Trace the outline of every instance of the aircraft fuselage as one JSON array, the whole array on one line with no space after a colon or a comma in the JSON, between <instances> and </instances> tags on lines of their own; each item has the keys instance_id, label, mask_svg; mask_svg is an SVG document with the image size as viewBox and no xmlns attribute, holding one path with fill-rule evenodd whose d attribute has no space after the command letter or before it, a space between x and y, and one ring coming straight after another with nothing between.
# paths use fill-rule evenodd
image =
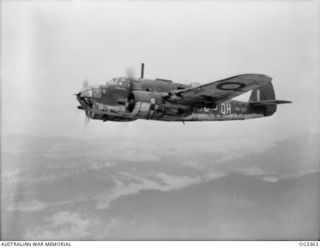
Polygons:
<instances>
[{"instance_id":1,"label":"aircraft fuselage","mask_svg":"<svg viewBox=\"0 0 320 248\"><path fill-rule=\"evenodd\" d=\"M188 85L177 83L162 79L151 80L147 79L116 78L102 85L87 87L77 94L77 98L80 104L78 108L84 110L87 116L91 119L95 119L105 121L133 121L139 119L166 121L212 121L243 120L263 117L272 115L277 110L277 104L286 103L288 102L276 100L271 82L253 91L248 102L244 102L235 100L224 100L219 102L219 98L215 98L214 92L202 91L202 86ZM223 81L216 83L216 89L221 91L218 96L222 97L231 92L239 92L242 94L242 89L246 85L241 81L233 82L231 77L228 82ZM238 81L244 78L253 81L257 78L262 77L270 80L265 76L248 74L235 77ZM193 96L201 91L201 97L194 97L190 96L186 93L183 95L179 93L185 91L191 89Z\"/></svg>"}]
</instances>

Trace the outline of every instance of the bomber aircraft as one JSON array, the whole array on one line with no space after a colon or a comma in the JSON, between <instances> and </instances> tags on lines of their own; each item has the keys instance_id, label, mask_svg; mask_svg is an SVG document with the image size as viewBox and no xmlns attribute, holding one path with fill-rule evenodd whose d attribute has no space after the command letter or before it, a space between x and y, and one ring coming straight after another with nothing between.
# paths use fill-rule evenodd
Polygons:
<instances>
[{"instance_id":1,"label":"bomber aircraft","mask_svg":"<svg viewBox=\"0 0 320 248\"><path fill-rule=\"evenodd\" d=\"M209 121L242 120L270 116L276 112L278 104L291 103L290 101L276 100L271 77L261 74L244 74L205 84L184 84L176 83L166 79L144 79L144 65L142 62L141 67L141 78L135 78L131 76L114 78L102 85L92 86L86 85L76 96L79 103L78 109L85 111L87 118L105 121L110 121L125 122L140 119L166 121ZM252 92L248 102L233 100L231 99L251 90Z\"/></svg>"}]
</instances>

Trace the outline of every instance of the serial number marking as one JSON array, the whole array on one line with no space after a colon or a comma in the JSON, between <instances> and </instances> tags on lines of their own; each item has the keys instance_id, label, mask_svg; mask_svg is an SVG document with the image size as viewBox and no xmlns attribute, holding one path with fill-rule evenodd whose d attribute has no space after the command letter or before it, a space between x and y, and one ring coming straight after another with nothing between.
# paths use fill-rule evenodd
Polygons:
<instances>
[{"instance_id":1,"label":"serial number marking","mask_svg":"<svg viewBox=\"0 0 320 248\"><path fill-rule=\"evenodd\" d=\"M227 103L225 104L221 104L221 113L225 115L231 114L231 104Z\"/></svg>"},{"instance_id":2,"label":"serial number marking","mask_svg":"<svg viewBox=\"0 0 320 248\"><path fill-rule=\"evenodd\" d=\"M246 112L247 110L247 108L245 107L235 106L235 111L239 111Z\"/></svg>"},{"instance_id":3,"label":"serial number marking","mask_svg":"<svg viewBox=\"0 0 320 248\"><path fill-rule=\"evenodd\" d=\"M228 115L232 113L232 111L231 104L229 103L223 103L219 105L220 106L220 110L221 114L226 115ZM211 111L218 111L218 106L216 106L215 108L211 108L205 107L198 110L203 111L207 113Z\"/></svg>"},{"instance_id":4,"label":"serial number marking","mask_svg":"<svg viewBox=\"0 0 320 248\"><path fill-rule=\"evenodd\" d=\"M244 105L234 105L234 108L232 108L232 104L230 103L222 103L220 104L214 108L210 108L206 107L194 110L196 111L205 112L205 113L214 112L218 112L218 114L227 115L229 115L233 113L234 112L240 112L245 113L248 111L248 107Z\"/></svg>"}]
</instances>

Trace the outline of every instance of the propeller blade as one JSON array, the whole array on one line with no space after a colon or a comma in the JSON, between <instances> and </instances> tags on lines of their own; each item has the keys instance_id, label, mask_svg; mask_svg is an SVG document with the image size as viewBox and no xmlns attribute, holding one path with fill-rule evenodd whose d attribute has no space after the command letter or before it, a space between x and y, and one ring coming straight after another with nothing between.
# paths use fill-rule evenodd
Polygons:
<instances>
[{"instance_id":1,"label":"propeller blade","mask_svg":"<svg viewBox=\"0 0 320 248\"><path fill-rule=\"evenodd\" d=\"M85 111L85 124L87 125L89 123L90 119L90 111L86 110L88 111Z\"/></svg>"},{"instance_id":2,"label":"propeller blade","mask_svg":"<svg viewBox=\"0 0 320 248\"><path fill-rule=\"evenodd\" d=\"M133 79L135 74L133 67L127 67L126 70L126 77L130 79Z\"/></svg>"},{"instance_id":3,"label":"propeller blade","mask_svg":"<svg viewBox=\"0 0 320 248\"><path fill-rule=\"evenodd\" d=\"M86 80L83 81L83 88L85 88L89 86L89 82L87 78Z\"/></svg>"}]
</instances>

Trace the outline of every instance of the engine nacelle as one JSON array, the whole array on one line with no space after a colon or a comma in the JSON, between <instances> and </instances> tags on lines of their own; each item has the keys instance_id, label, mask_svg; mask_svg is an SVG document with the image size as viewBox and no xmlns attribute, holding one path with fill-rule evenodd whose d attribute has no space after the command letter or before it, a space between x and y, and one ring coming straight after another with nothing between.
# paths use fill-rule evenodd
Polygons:
<instances>
[{"instance_id":1,"label":"engine nacelle","mask_svg":"<svg viewBox=\"0 0 320 248\"><path fill-rule=\"evenodd\" d=\"M128 103L127 110L130 114L132 116L143 118L154 118L161 117L164 113L164 102L165 102L163 98L164 94L162 93L157 92L139 91L133 91L128 98Z\"/></svg>"},{"instance_id":2,"label":"engine nacelle","mask_svg":"<svg viewBox=\"0 0 320 248\"><path fill-rule=\"evenodd\" d=\"M127 110L130 114L130 116L134 117L150 119L156 119L161 117L164 115L174 116L179 115L184 115L189 113L191 107L182 105L174 104L168 102L163 98L168 94L164 92L133 91L131 95L128 97L128 101Z\"/></svg>"}]
</instances>

